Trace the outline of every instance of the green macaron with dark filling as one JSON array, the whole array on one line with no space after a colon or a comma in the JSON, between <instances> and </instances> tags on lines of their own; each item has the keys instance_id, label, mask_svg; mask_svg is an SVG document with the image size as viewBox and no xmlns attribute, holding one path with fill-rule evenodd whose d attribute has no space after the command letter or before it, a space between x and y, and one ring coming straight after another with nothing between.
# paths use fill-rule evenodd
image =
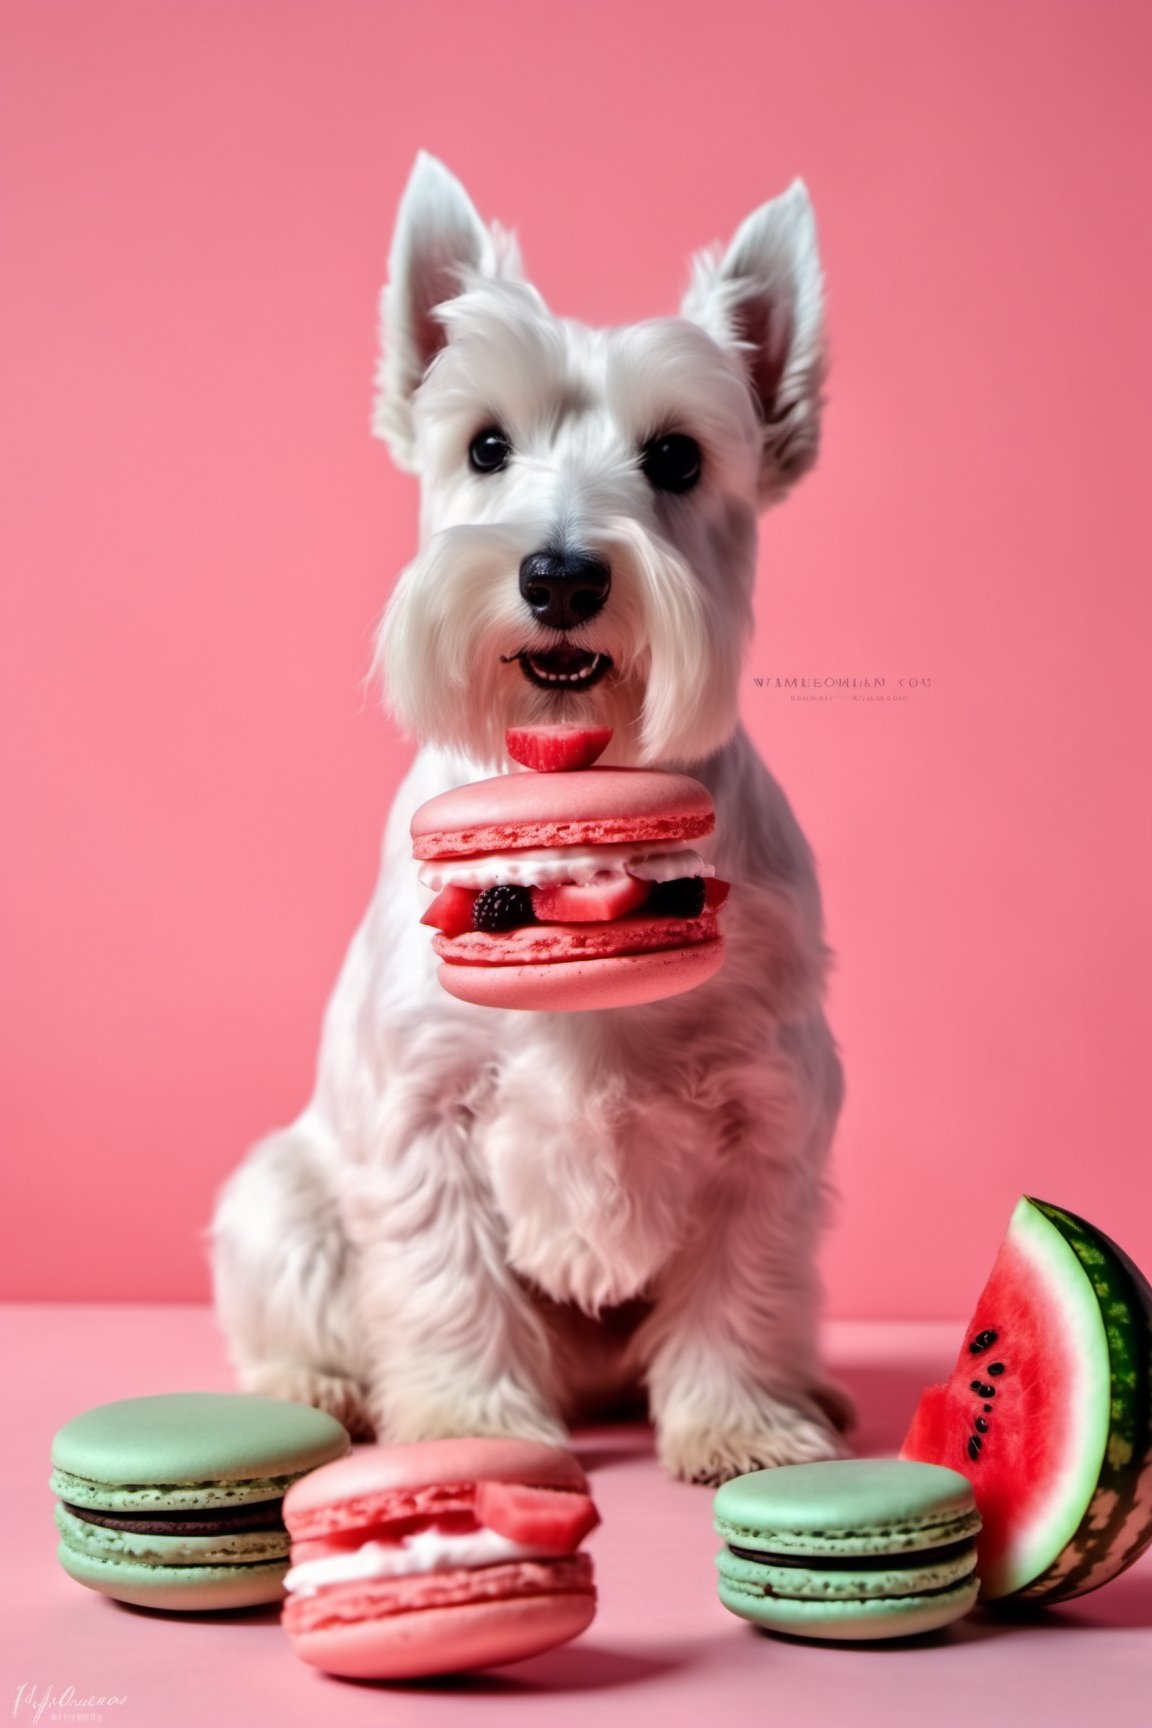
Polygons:
<instances>
[{"instance_id":1,"label":"green macaron with dark filling","mask_svg":"<svg viewBox=\"0 0 1152 1728\"><path fill-rule=\"evenodd\" d=\"M903 1637L940 1628L969 1612L977 1599L976 1539L982 1524L967 1479L945 1467L889 1459L837 1461L779 1467L738 1477L720 1487L714 1501L714 1528L726 1544L717 1558L720 1599L732 1612L760 1626L800 1637L856 1641Z\"/></svg>"},{"instance_id":2,"label":"green macaron with dark filling","mask_svg":"<svg viewBox=\"0 0 1152 1728\"><path fill-rule=\"evenodd\" d=\"M58 1557L65 1570L81 1584L128 1603L180 1611L233 1609L280 1600L290 1547L280 1510L286 1488L313 1469L344 1455L351 1441L334 1417L305 1405L242 1394L186 1393L128 1399L89 1410L65 1424L53 1439L51 1487L57 1496Z\"/></svg>"}]
</instances>

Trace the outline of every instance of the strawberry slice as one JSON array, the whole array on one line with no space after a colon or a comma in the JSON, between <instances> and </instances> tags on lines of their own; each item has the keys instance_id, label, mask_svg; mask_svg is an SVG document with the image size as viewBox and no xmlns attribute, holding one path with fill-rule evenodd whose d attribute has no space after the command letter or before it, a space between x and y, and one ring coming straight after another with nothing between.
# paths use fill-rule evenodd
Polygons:
<instances>
[{"instance_id":1,"label":"strawberry slice","mask_svg":"<svg viewBox=\"0 0 1152 1728\"><path fill-rule=\"evenodd\" d=\"M441 931L451 938L472 929L472 909L477 896L477 891L449 884L439 892L427 908L420 921Z\"/></svg>"},{"instance_id":2,"label":"strawberry slice","mask_svg":"<svg viewBox=\"0 0 1152 1728\"><path fill-rule=\"evenodd\" d=\"M730 884L722 879L712 877L705 879L705 910L714 910L723 905L729 896Z\"/></svg>"},{"instance_id":3,"label":"strawberry slice","mask_svg":"<svg viewBox=\"0 0 1152 1728\"><path fill-rule=\"evenodd\" d=\"M590 1497L577 1492L526 1486L514 1483L485 1481L477 1484L475 1511L481 1523L511 1541L561 1554L574 1552L582 1540L601 1520Z\"/></svg>"},{"instance_id":4,"label":"strawberry slice","mask_svg":"<svg viewBox=\"0 0 1152 1728\"><path fill-rule=\"evenodd\" d=\"M612 736L612 727L588 727L573 723L514 728L506 730L505 741L508 754L521 765L540 772L573 771L590 767L603 752Z\"/></svg>"},{"instance_id":5,"label":"strawberry slice","mask_svg":"<svg viewBox=\"0 0 1152 1728\"><path fill-rule=\"evenodd\" d=\"M548 923L587 922L606 922L623 916L645 902L649 885L628 875L623 871L600 871L583 885L567 884L548 887L537 887L532 890L533 909L538 921Z\"/></svg>"}]
</instances>

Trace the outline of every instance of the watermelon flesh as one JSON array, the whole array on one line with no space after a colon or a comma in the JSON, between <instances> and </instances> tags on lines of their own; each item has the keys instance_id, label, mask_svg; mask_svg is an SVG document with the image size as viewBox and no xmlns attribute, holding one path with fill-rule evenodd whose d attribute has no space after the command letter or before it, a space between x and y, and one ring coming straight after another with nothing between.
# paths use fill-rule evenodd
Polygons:
<instances>
[{"instance_id":1,"label":"watermelon flesh","mask_svg":"<svg viewBox=\"0 0 1152 1728\"><path fill-rule=\"evenodd\" d=\"M572 723L512 728L506 731L505 742L508 754L521 765L539 772L566 772L582 770L591 767L607 747L612 737L612 728L584 726Z\"/></svg>"},{"instance_id":2,"label":"watermelon flesh","mask_svg":"<svg viewBox=\"0 0 1152 1728\"><path fill-rule=\"evenodd\" d=\"M1111 1240L1072 1213L1026 1197L1020 1201L968 1328L950 1381L924 1391L900 1456L945 1465L970 1478L983 1521L977 1561L982 1601L1009 1598L1051 1603L1083 1594L1124 1571L1152 1540L1152 1290L1136 1267Z\"/></svg>"}]
</instances>

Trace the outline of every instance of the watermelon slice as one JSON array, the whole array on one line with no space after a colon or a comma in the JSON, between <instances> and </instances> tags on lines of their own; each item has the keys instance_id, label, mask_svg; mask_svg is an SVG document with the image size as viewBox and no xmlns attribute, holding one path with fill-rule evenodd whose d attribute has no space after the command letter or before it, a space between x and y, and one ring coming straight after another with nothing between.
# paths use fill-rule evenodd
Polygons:
<instances>
[{"instance_id":1,"label":"watermelon slice","mask_svg":"<svg viewBox=\"0 0 1152 1728\"><path fill-rule=\"evenodd\" d=\"M1135 1265L1108 1237L1074 1214L1035 1199L1021 1198L973 1317L950 1381L924 1391L900 1456L950 1466L970 1479L983 1520L977 1568L982 1580L981 1601L1009 1598L1045 1604L1068 1600L1101 1586L1129 1567L1152 1542L1152 1289Z\"/></svg>"},{"instance_id":2,"label":"watermelon slice","mask_svg":"<svg viewBox=\"0 0 1152 1728\"><path fill-rule=\"evenodd\" d=\"M506 731L505 742L508 754L521 765L540 772L570 771L586 769L592 765L604 751L612 736L612 727L591 727L570 723L513 728Z\"/></svg>"},{"instance_id":3,"label":"watermelon slice","mask_svg":"<svg viewBox=\"0 0 1152 1728\"><path fill-rule=\"evenodd\" d=\"M477 1484L475 1514L482 1524L515 1542L561 1554L573 1553L585 1536L600 1523L599 1513L589 1497L579 1492L536 1487L500 1481L483 1481Z\"/></svg>"},{"instance_id":4,"label":"watermelon slice","mask_svg":"<svg viewBox=\"0 0 1152 1728\"><path fill-rule=\"evenodd\" d=\"M608 921L624 916L645 902L649 892L649 884L620 871L599 871L585 884L565 884L549 887L537 887L532 890L533 909L539 922L567 922Z\"/></svg>"},{"instance_id":5,"label":"watermelon slice","mask_svg":"<svg viewBox=\"0 0 1152 1728\"><path fill-rule=\"evenodd\" d=\"M421 917L420 923L440 930L447 936L452 937L462 934L473 927L473 908L477 897L477 891L450 884L439 891Z\"/></svg>"}]
</instances>

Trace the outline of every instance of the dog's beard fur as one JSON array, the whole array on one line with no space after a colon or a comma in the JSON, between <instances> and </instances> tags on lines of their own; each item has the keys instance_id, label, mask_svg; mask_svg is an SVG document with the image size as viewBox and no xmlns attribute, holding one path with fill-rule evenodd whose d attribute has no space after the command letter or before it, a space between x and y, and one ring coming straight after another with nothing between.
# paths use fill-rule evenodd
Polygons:
<instances>
[{"instance_id":1,"label":"dog's beard fur","mask_svg":"<svg viewBox=\"0 0 1152 1728\"><path fill-rule=\"evenodd\" d=\"M667 319L620 331L598 332L554 320L527 285L473 278L461 295L438 310L449 336L420 388L414 408L415 449L425 484L424 545L400 579L379 631L376 659L396 719L424 741L458 749L488 768L501 766L508 726L566 719L610 725L615 731L613 761L644 763L697 762L721 747L736 725L739 667L750 629L756 543L755 492L760 436L754 400L738 361L687 320ZM597 555L611 568L611 592L601 613L563 635L535 621L519 594L520 561L550 545ZM517 656L563 642L611 657L610 673L587 692L541 690L524 677ZM690 432L704 448L703 479L685 496L656 492L640 467L639 453L649 438L669 429ZM478 429L491 423L506 430L514 451L506 471L483 475L470 470L467 447Z\"/></svg>"}]
</instances>

